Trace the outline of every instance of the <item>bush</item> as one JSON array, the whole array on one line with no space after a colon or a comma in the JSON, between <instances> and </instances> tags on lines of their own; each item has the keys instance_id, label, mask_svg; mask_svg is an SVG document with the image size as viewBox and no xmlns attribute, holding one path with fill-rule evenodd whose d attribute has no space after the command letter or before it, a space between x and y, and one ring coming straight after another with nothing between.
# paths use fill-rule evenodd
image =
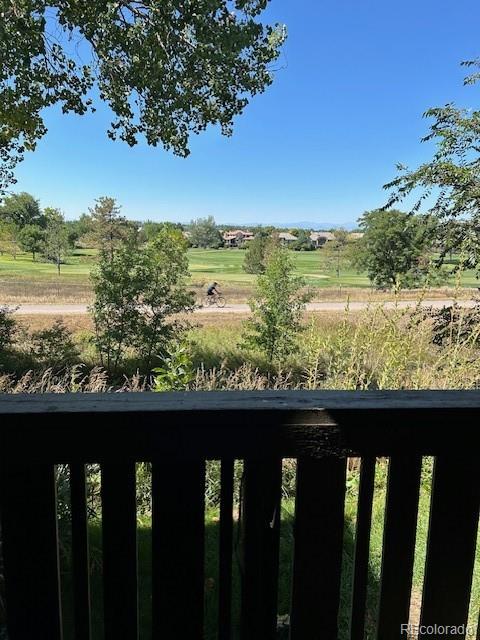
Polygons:
<instances>
[{"instance_id":1,"label":"bush","mask_svg":"<svg viewBox=\"0 0 480 640\"><path fill-rule=\"evenodd\" d=\"M188 389L190 383L194 378L194 373L191 353L187 346L179 344L168 349L161 366L153 369L155 374L154 383L154 390L158 392L171 391L178 391Z\"/></svg>"},{"instance_id":2,"label":"bush","mask_svg":"<svg viewBox=\"0 0 480 640\"><path fill-rule=\"evenodd\" d=\"M304 365L304 386L308 389L322 388L359 390L412 389L471 389L480 387L480 362L478 345L472 340L461 342L454 338L440 346L433 344L432 322L421 308L387 310L381 305L371 305L366 311L353 318L346 314L340 326L333 334L323 335L313 323L303 341L302 354ZM461 323L453 318L447 332L456 337L461 329ZM475 331L480 331L480 323Z\"/></svg>"},{"instance_id":3,"label":"bush","mask_svg":"<svg viewBox=\"0 0 480 640\"><path fill-rule=\"evenodd\" d=\"M425 312L427 318L431 317L433 321L432 332L432 339L433 343L439 346L470 343L477 346L480 346L480 304L470 309L463 308L456 304L452 306L448 306L441 309L428 308Z\"/></svg>"},{"instance_id":4,"label":"bush","mask_svg":"<svg viewBox=\"0 0 480 640\"><path fill-rule=\"evenodd\" d=\"M74 363L79 358L79 352L75 344L71 333L61 320L57 320L50 328L33 332L31 333L29 338L31 354L39 364L50 366L55 365L65 365Z\"/></svg>"},{"instance_id":5,"label":"bush","mask_svg":"<svg viewBox=\"0 0 480 640\"><path fill-rule=\"evenodd\" d=\"M13 316L13 310L5 306L0 306L0 353L9 351L13 344L17 328L16 322Z\"/></svg>"},{"instance_id":6,"label":"bush","mask_svg":"<svg viewBox=\"0 0 480 640\"><path fill-rule=\"evenodd\" d=\"M194 296L187 288L188 265L187 250L181 231L162 228L154 241L141 248L131 244L121 246L111 256L103 253L96 269L91 275L94 286L95 300L91 309L95 330L94 342L99 354L101 365L110 371L117 373L127 356L132 353L138 357L145 369L150 369L154 361L164 356L171 345L179 340L189 326L189 322L178 316L194 309Z\"/></svg>"},{"instance_id":7,"label":"bush","mask_svg":"<svg viewBox=\"0 0 480 640\"><path fill-rule=\"evenodd\" d=\"M265 273L258 277L256 290L254 298L249 301L252 315L246 322L243 337L243 343L245 347L264 353L269 363L282 363L288 355L296 350L298 335L302 329L301 322L306 303L312 296L307 292L301 292L305 280L295 275L295 267L292 259L287 250L282 247L275 247L270 253L267 258Z\"/></svg>"}]
</instances>

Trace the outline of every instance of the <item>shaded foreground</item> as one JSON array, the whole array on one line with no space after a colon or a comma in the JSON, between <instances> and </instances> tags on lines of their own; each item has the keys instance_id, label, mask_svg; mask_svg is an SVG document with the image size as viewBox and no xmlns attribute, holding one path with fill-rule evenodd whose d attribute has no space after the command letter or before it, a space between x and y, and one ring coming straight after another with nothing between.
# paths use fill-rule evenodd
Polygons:
<instances>
[{"instance_id":1,"label":"shaded foreground","mask_svg":"<svg viewBox=\"0 0 480 640\"><path fill-rule=\"evenodd\" d=\"M88 624L91 610L96 634L101 634L102 617L106 636L122 637L125 624L136 634L138 607L143 638L148 638L150 610L154 636L176 637L180 625L193 638L215 638L214 620L218 589L232 588L235 631L238 627L239 580L242 587L242 624L252 625L253 634L242 632L242 638L273 638L278 618L290 610L292 637L307 638L312 628L329 628L328 637L348 638L351 595L358 607L353 621L357 628L364 619L370 635L378 623L380 638L395 638L401 624L418 619L418 603L422 594L422 620L440 619L454 625L478 618L478 581L473 588L480 497L475 468L463 460L474 447L476 417L480 409L479 392L305 392L272 391L259 393L96 394L4 395L0 398L3 432L2 532L9 633L18 640L28 640L36 628L45 640L61 639L60 624L71 630L73 593L77 625ZM57 570L57 549L62 557L61 582ZM450 587L447 594L438 579L439 572ZM361 456L360 485L358 470L352 456ZM88 594L88 575L92 577L93 599ZM64 607L58 602L59 585L63 592ZM57 512L60 516L60 540L56 528ZM456 424L455 437L450 436L452 420ZM140 592L136 586L140 568Z\"/></svg>"},{"instance_id":2,"label":"shaded foreground","mask_svg":"<svg viewBox=\"0 0 480 640\"><path fill-rule=\"evenodd\" d=\"M388 468L388 459L377 461L372 517L366 617L365 618L366 640L375 640L376 633L380 587L380 578ZM356 515L359 484L359 468L353 459L351 469L347 474L340 610L338 640L346 640L350 638L352 584L354 563ZM284 499L282 503L280 534L278 608L278 639L287 638L291 593L295 500L290 495L295 486L284 484ZM218 554L220 522L218 508L211 506L207 511L205 521L205 640L215 640L217 636L218 602ZM412 595L410 607L410 623L418 624L420 614L423 574L426 553L432 472L432 459L424 458L420 493ZM151 516L138 516L139 622L141 640L151 639L152 547ZM101 520L93 519L89 526L92 600L92 640L101 640L103 635L102 530ZM73 640L73 602L68 524L60 527L64 538L62 561L62 601L64 609L64 626L65 640ZM233 587L232 612L234 631L233 638L239 638L241 578L239 559L240 533L237 504L234 509ZM473 626L480 607L480 531L477 543L477 555L470 610L469 623Z\"/></svg>"}]
</instances>

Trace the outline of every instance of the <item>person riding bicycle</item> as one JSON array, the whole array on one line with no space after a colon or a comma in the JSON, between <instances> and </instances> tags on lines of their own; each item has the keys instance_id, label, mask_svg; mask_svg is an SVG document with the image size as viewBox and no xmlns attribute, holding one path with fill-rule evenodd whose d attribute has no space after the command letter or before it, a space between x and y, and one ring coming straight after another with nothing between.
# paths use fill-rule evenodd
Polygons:
<instances>
[{"instance_id":1,"label":"person riding bicycle","mask_svg":"<svg viewBox=\"0 0 480 640\"><path fill-rule=\"evenodd\" d=\"M220 295L220 293L217 288L218 284L217 282L212 282L207 288L207 296L211 296Z\"/></svg>"}]
</instances>

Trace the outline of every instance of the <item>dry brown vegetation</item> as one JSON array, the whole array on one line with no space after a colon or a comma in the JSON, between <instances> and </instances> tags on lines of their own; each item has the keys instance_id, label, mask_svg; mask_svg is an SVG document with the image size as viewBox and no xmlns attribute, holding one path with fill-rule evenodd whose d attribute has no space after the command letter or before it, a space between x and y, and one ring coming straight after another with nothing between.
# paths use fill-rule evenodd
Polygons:
<instances>
[{"instance_id":1,"label":"dry brown vegetation","mask_svg":"<svg viewBox=\"0 0 480 640\"><path fill-rule=\"evenodd\" d=\"M291 388L320 389L471 389L480 387L480 325L474 316L473 323L466 317L473 311L459 308L446 328L441 344L435 340L432 320L423 309L398 309L386 311L381 305L373 305L362 313L310 313L306 319L306 328L299 340L297 351L276 366L269 365L259 353L247 351L241 342L241 317L216 315L196 316L200 322L188 335L195 375L189 386L192 390ZM76 367L57 376L51 370L46 374L29 374L24 381L4 376L3 390L27 389L31 385L32 390L109 390L111 386L106 375L100 369L93 369L93 374L88 373L87 368ZM75 335L81 352L81 361L88 363L90 369L98 362L88 340L91 325L88 316L65 316L64 320ZM137 369L135 364L129 368L129 381L116 378L115 389L149 388L150 380L130 375ZM47 328L53 319L43 316L21 318L24 327Z\"/></svg>"},{"instance_id":2,"label":"dry brown vegetation","mask_svg":"<svg viewBox=\"0 0 480 640\"><path fill-rule=\"evenodd\" d=\"M31 331L37 331L46 329L52 326L56 320L61 319L64 325L74 334L84 331L93 331L93 326L91 318L88 314L54 314L50 315L44 314L33 314L31 315L18 313L14 316L20 326Z\"/></svg>"},{"instance_id":3,"label":"dry brown vegetation","mask_svg":"<svg viewBox=\"0 0 480 640\"><path fill-rule=\"evenodd\" d=\"M55 281L39 278L35 280L16 279L0 281L0 304L35 303L49 303L53 304L66 303L90 303L93 298L92 288L88 282L72 282L71 280ZM477 291L471 288L456 288L451 287L433 288L426 290L402 290L396 293L389 291L380 291L372 288L336 287L327 287L323 288L313 288L313 296L312 301L329 301L333 302L364 301L378 302L383 301L391 301L396 298L404 300L416 300L423 296L432 299L449 299L453 297L460 299L470 299ZM237 304L246 303L254 291L252 286L225 285L221 287L222 293L227 300L228 304ZM192 283L192 287L200 303L204 293L204 288Z\"/></svg>"},{"instance_id":4,"label":"dry brown vegetation","mask_svg":"<svg viewBox=\"0 0 480 640\"><path fill-rule=\"evenodd\" d=\"M15 317L19 325L31 331L41 330L50 327L56 320L60 318L65 326L74 334L83 331L93 331L93 325L92 320L89 314L30 314L16 313ZM228 314L204 313L193 317L193 323L196 328L211 328L239 330L247 315L242 313L236 314ZM330 316L330 320L333 324L336 318L338 319L340 313L334 312L329 313L323 312L312 314L306 316L317 315L325 317Z\"/></svg>"},{"instance_id":5,"label":"dry brown vegetation","mask_svg":"<svg viewBox=\"0 0 480 640\"><path fill-rule=\"evenodd\" d=\"M21 279L3 280L0 283L0 304L32 303L89 303L92 299L92 290L89 282L55 281L40 278L36 280L25 280Z\"/></svg>"}]
</instances>

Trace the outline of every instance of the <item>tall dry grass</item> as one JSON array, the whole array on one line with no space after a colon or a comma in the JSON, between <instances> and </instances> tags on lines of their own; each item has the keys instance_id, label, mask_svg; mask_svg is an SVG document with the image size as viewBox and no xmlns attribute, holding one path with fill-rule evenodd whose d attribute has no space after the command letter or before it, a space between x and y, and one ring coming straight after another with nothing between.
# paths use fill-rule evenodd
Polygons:
<instances>
[{"instance_id":1,"label":"tall dry grass","mask_svg":"<svg viewBox=\"0 0 480 640\"><path fill-rule=\"evenodd\" d=\"M45 278L40 278L29 280L21 278L15 279L0 279L0 302L7 304L30 303L46 304L50 303L54 304L59 303L90 303L93 299L93 293L92 288L88 280L79 282L66 279L61 281L56 281Z\"/></svg>"},{"instance_id":2,"label":"tall dry grass","mask_svg":"<svg viewBox=\"0 0 480 640\"><path fill-rule=\"evenodd\" d=\"M422 308L386 310L381 306L372 305L353 321L347 309L337 330L325 334L318 330L314 323L311 324L303 347L304 369L304 386L308 389L326 388L331 389L465 389L478 388L480 381L480 363L478 343L480 324L470 327L469 333L465 335L466 316L473 311L466 309L458 309L445 329L445 338L441 346L434 344L435 329L432 314Z\"/></svg>"},{"instance_id":3,"label":"tall dry grass","mask_svg":"<svg viewBox=\"0 0 480 640\"><path fill-rule=\"evenodd\" d=\"M238 345L241 326L197 328L191 336L194 373L189 389L198 390L333 389L471 389L480 387L480 320L472 322L472 312L480 318L478 310L456 308L443 330L444 334L439 342L434 317L423 308L385 310L381 305L371 304L366 311L353 313L348 310L334 318L314 316L300 337L297 352L278 367L267 366L260 354L245 353ZM105 371L98 367L90 368L80 365L58 371L51 368L41 371L30 371L21 376L0 372L0 392L10 393L148 391L153 387L151 377L138 374L112 382Z\"/></svg>"},{"instance_id":4,"label":"tall dry grass","mask_svg":"<svg viewBox=\"0 0 480 640\"><path fill-rule=\"evenodd\" d=\"M95 393L118 392L140 392L149 390L150 386L148 378L139 374L129 377L125 377L123 383L112 384L106 371L99 366L87 371L83 365L77 365L60 371L48 368L43 371L30 371L18 377L10 373L0 373L0 393Z\"/></svg>"}]
</instances>

